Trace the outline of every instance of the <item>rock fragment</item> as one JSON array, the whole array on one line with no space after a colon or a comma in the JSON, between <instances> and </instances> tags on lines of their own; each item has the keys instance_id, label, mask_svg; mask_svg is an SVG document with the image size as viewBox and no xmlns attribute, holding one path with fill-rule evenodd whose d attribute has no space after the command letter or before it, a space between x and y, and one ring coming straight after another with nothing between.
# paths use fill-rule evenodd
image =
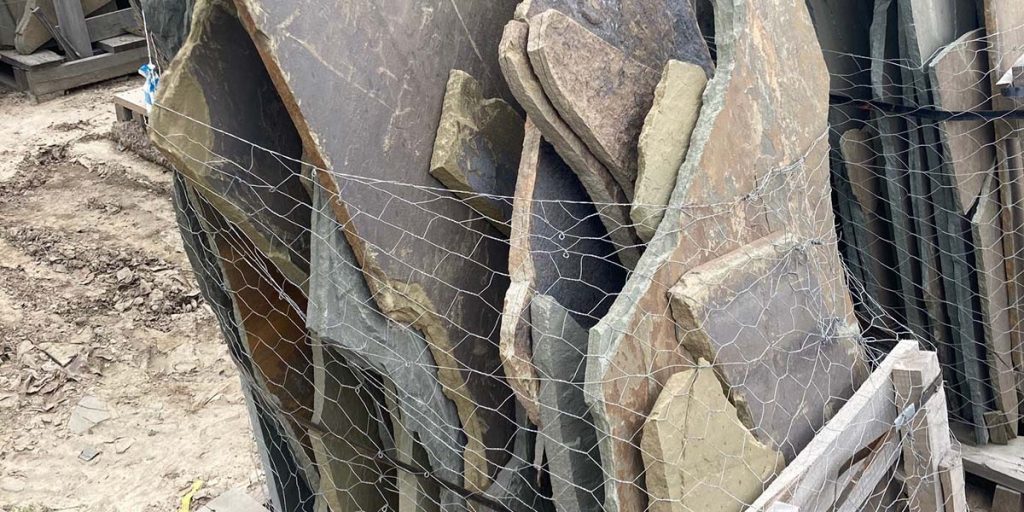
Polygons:
<instances>
[{"instance_id":1,"label":"rock fragment","mask_svg":"<svg viewBox=\"0 0 1024 512\"><path fill-rule=\"evenodd\" d=\"M691 135L696 124L702 104L702 96L708 80L703 69L693 64L672 60L666 65L656 89L652 106L646 117L638 144L638 168L631 217L635 223L638 235L648 243L653 239L676 184L676 179L689 147Z\"/></svg>"}]
</instances>

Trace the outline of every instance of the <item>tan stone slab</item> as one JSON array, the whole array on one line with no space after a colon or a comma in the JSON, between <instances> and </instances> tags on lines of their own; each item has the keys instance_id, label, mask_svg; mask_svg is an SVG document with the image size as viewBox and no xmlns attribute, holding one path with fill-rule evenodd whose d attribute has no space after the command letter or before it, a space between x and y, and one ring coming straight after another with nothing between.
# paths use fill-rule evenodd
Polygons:
<instances>
[{"instance_id":1,"label":"tan stone slab","mask_svg":"<svg viewBox=\"0 0 1024 512\"><path fill-rule=\"evenodd\" d=\"M991 110L991 85L986 75L989 71L984 54L986 47L983 28L968 33L942 50L928 65L935 103L938 108L949 111ZM942 145L946 160L950 163L956 183L961 212L965 214L970 210L982 192L982 185L996 161L995 146L995 135L992 123L978 121L942 122L941 135Z\"/></svg>"},{"instance_id":2,"label":"tan stone slab","mask_svg":"<svg viewBox=\"0 0 1024 512\"><path fill-rule=\"evenodd\" d=\"M528 50L530 60L547 96L565 121L607 168L629 199L633 199L637 170L637 142L646 116L651 106L660 71L650 68L628 58L625 54L559 11L549 10L530 19Z\"/></svg>"},{"instance_id":3,"label":"tan stone slab","mask_svg":"<svg viewBox=\"0 0 1024 512\"><path fill-rule=\"evenodd\" d=\"M234 0L241 18L262 56L318 173L319 183L337 197L331 208L344 229L380 311L391 319L420 331L428 341L446 395L455 403L467 438L466 487L483 493L511 455L507 449L515 430L513 393L504 381L498 349L500 312L507 285L507 243L489 223L458 198L438 196L439 183L428 172L449 72L458 68L479 79L485 96L511 99L493 51L516 6L514 0L482 2L463 0L394 0L328 3L317 0Z\"/></svg>"},{"instance_id":4,"label":"tan stone slab","mask_svg":"<svg viewBox=\"0 0 1024 512\"><path fill-rule=\"evenodd\" d=\"M510 231L512 203L523 136L523 120L510 105L500 98L485 99L479 82L465 72L453 70L450 75L431 159L431 174L478 212L486 216L498 230L508 235Z\"/></svg>"},{"instance_id":5,"label":"tan stone slab","mask_svg":"<svg viewBox=\"0 0 1024 512\"><path fill-rule=\"evenodd\" d=\"M642 425L665 381L688 362L689 356L676 340L676 325L669 315L668 291L688 270L777 230L791 231L802 240L815 240L809 251L822 272L825 304L852 325L855 321L837 250L829 186L827 119L829 77L803 0L764 1L720 1L717 7L718 70L705 91L704 105L662 226L663 236L655 238L607 315L591 331L586 392L599 432L602 459L608 478L605 505L625 510L644 510L647 502L643 491L639 436Z\"/></svg>"},{"instance_id":6,"label":"tan stone slab","mask_svg":"<svg viewBox=\"0 0 1024 512\"><path fill-rule=\"evenodd\" d=\"M627 197L604 165L594 156L583 142L561 118L545 94L540 83L531 66L527 52L529 27L525 22L511 21L506 27L499 48L499 60L504 75L513 94L544 136L577 175L597 209L601 220L619 250L618 257L623 265L631 270L639 259L643 243L632 228Z\"/></svg>"},{"instance_id":7,"label":"tan stone slab","mask_svg":"<svg viewBox=\"0 0 1024 512\"><path fill-rule=\"evenodd\" d=\"M652 500L649 510L655 512L710 511L741 512L760 495L766 485L785 465L781 454L757 440L738 419L736 407L727 399L713 369L701 360L701 367L677 373L670 378L661 392L644 426L641 447L645 464L647 488Z\"/></svg>"},{"instance_id":8,"label":"tan stone slab","mask_svg":"<svg viewBox=\"0 0 1024 512\"><path fill-rule=\"evenodd\" d=\"M36 7L40 8L44 15L56 25L57 16L52 0L25 0L25 7L17 26L14 41L15 48L19 53L27 55L33 53L51 39L50 34L38 19L31 12ZM109 3L112 0L82 0L83 13L87 16Z\"/></svg>"},{"instance_id":9,"label":"tan stone slab","mask_svg":"<svg viewBox=\"0 0 1024 512\"><path fill-rule=\"evenodd\" d=\"M535 424L542 425L538 404L539 382L532 360L530 302L536 293L548 295L565 308L584 329L593 326L607 311L626 279L626 271L614 258L615 248L607 239L593 205L588 202L586 193L576 176L549 144L542 139L540 132L528 117L516 191L510 240L509 271L511 283L506 296L501 325L501 355L507 379Z\"/></svg>"},{"instance_id":10,"label":"tan stone slab","mask_svg":"<svg viewBox=\"0 0 1024 512\"><path fill-rule=\"evenodd\" d=\"M690 145L690 139L702 106L702 97L708 80L703 69L693 64L672 60L667 63L655 92L652 106L645 119L638 143L638 168L631 217L635 223L638 235L648 243L653 238L663 218L680 169Z\"/></svg>"},{"instance_id":11,"label":"tan stone slab","mask_svg":"<svg viewBox=\"0 0 1024 512\"><path fill-rule=\"evenodd\" d=\"M836 275L819 275L815 255L807 251L807 243L790 234L777 233L692 269L670 290L672 311L681 342L691 355L710 361L737 409L740 419L761 442L779 451L791 461L865 378L867 373L859 337L826 302L821 284L826 279L836 279Z\"/></svg>"}]
</instances>

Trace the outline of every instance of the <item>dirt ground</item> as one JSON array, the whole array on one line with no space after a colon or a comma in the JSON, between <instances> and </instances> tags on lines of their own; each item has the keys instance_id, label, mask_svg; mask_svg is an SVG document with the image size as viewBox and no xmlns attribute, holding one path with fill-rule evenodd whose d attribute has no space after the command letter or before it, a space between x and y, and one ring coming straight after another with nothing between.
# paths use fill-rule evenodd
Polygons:
<instances>
[{"instance_id":1,"label":"dirt ground","mask_svg":"<svg viewBox=\"0 0 1024 512\"><path fill-rule=\"evenodd\" d=\"M180 498L197 479L204 482L197 504L239 486L262 502L262 482L237 372L228 355L214 317L199 295L175 224L168 171L121 150L107 137L115 119L110 94L140 85L137 80L122 80L88 88L48 103L33 106L24 97L0 88L0 511L148 512L177 510ZM110 416L86 431L92 422Z\"/></svg>"}]
</instances>

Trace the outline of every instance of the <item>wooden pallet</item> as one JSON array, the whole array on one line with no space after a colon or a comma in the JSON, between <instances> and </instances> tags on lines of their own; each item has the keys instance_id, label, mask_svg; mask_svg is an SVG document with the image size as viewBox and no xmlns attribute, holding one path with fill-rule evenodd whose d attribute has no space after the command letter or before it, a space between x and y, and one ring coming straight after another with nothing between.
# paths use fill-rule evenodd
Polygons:
<instances>
[{"instance_id":1,"label":"wooden pallet","mask_svg":"<svg viewBox=\"0 0 1024 512\"><path fill-rule=\"evenodd\" d=\"M0 50L0 82L16 90L26 92L34 102L39 102L63 95L67 90L121 76L135 73L141 65L147 62L148 56L144 38L137 36L117 36L110 39L100 41L98 46L102 51L91 57L72 61L68 61L62 56L50 50L42 50L30 55L21 55L12 50Z\"/></svg>"},{"instance_id":2,"label":"wooden pallet","mask_svg":"<svg viewBox=\"0 0 1024 512\"><path fill-rule=\"evenodd\" d=\"M142 89L136 88L131 90L115 94L113 100L117 120L122 122L129 121L136 121L145 124L148 114L148 110L144 103L144 95Z\"/></svg>"}]
</instances>

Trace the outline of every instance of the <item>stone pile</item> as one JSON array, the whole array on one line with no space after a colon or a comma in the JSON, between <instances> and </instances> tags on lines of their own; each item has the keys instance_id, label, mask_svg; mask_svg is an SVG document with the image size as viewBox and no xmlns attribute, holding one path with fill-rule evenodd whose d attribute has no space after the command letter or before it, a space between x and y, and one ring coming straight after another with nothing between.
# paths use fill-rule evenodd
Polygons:
<instances>
[{"instance_id":1,"label":"stone pile","mask_svg":"<svg viewBox=\"0 0 1024 512\"><path fill-rule=\"evenodd\" d=\"M939 353L954 427L971 443L1004 442L1018 434L1024 365L1020 331L1022 285L1021 147L1017 122L1004 113L1018 107L1014 99L1003 96L999 82L1024 55L1024 9L1014 0L880 0L844 5L822 1L809 2L832 78L834 105L829 114L832 169L844 258L865 300L859 300L857 312L870 338L887 339L914 336Z\"/></svg>"},{"instance_id":2,"label":"stone pile","mask_svg":"<svg viewBox=\"0 0 1024 512\"><path fill-rule=\"evenodd\" d=\"M443 1L197 0L188 36L164 68L151 117L150 136L179 172L174 191L180 226L196 275L240 367L276 510L549 510L554 511L743 510L808 444L869 375L869 364L840 256L830 185L829 72L804 0L634 1L537 0Z\"/></svg>"}]
</instances>

